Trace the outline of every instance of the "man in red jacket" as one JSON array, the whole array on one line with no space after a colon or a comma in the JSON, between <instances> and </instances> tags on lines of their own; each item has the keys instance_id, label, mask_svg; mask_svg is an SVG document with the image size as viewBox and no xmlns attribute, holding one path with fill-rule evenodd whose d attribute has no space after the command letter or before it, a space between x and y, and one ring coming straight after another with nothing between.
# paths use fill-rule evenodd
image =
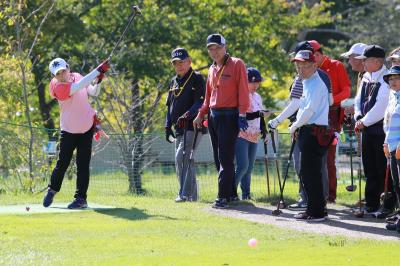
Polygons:
<instances>
[{"instance_id":1,"label":"man in red jacket","mask_svg":"<svg viewBox=\"0 0 400 266\"><path fill-rule=\"evenodd\" d=\"M330 58L324 54L321 45L315 39L308 42L313 46L316 62L319 68L327 73L330 79L333 97L333 104L329 109L329 125L339 134L343 125L344 111L340 106L340 102L350 97L350 93L351 83L345 68L341 62ZM337 141L333 141L333 143L329 146L326 159L327 163L328 181L329 192L328 193L328 202L334 203L336 199L336 195L337 181L335 159ZM326 180L327 178L323 176L323 180Z\"/></svg>"},{"instance_id":2,"label":"man in red jacket","mask_svg":"<svg viewBox=\"0 0 400 266\"><path fill-rule=\"evenodd\" d=\"M225 40L223 36L219 34L212 34L208 36L206 44L209 55L214 62L209 69L206 85L206 92L204 102L197 116L193 122L194 126L200 128L205 115L208 115L208 127L213 149L214 160L219 173L218 182L218 195L213 205L214 208L228 208L228 203L234 195L235 186L234 181L234 165L235 145L239 130L246 130L248 126L246 118L246 113L248 110L250 101L246 67L243 61L239 58L232 57L227 53Z\"/></svg>"}]
</instances>

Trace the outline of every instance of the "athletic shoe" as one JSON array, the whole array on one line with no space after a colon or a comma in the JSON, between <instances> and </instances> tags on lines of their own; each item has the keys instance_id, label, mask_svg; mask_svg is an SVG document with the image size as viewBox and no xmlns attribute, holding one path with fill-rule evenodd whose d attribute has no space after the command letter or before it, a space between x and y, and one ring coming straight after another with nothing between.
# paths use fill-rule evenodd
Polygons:
<instances>
[{"instance_id":1,"label":"athletic shoe","mask_svg":"<svg viewBox=\"0 0 400 266\"><path fill-rule=\"evenodd\" d=\"M212 205L213 208L224 209L228 208L229 207L227 202L226 199L222 198L217 198L213 204Z\"/></svg>"},{"instance_id":2,"label":"athletic shoe","mask_svg":"<svg viewBox=\"0 0 400 266\"><path fill-rule=\"evenodd\" d=\"M240 201L240 198L237 196L233 196L230 198L230 202L236 202Z\"/></svg>"},{"instance_id":3,"label":"athletic shoe","mask_svg":"<svg viewBox=\"0 0 400 266\"><path fill-rule=\"evenodd\" d=\"M251 196L242 196L242 200L252 200Z\"/></svg>"},{"instance_id":4,"label":"athletic shoe","mask_svg":"<svg viewBox=\"0 0 400 266\"><path fill-rule=\"evenodd\" d=\"M386 225L386 229L391 231L395 231L397 228L397 227L396 223L387 223Z\"/></svg>"},{"instance_id":5,"label":"athletic shoe","mask_svg":"<svg viewBox=\"0 0 400 266\"><path fill-rule=\"evenodd\" d=\"M393 211L393 209L387 209L383 207L381 208L375 213L375 217L379 219L383 219L390 215Z\"/></svg>"},{"instance_id":6,"label":"athletic shoe","mask_svg":"<svg viewBox=\"0 0 400 266\"><path fill-rule=\"evenodd\" d=\"M68 209L81 209L86 208L88 207L87 202L85 199L78 197L77 196L73 202L68 205Z\"/></svg>"},{"instance_id":7,"label":"athletic shoe","mask_svg":"<svg viewBox=\"0 0 400 266\"><path fill-rule=\"evenodd\" d=\"M311 222L321 222L326 220L326 217L314 217L307 214L307 212L301 212L295 215L294 216L295 219L300 220Z\"/></svg>"},{"instance_id":8,"label":"athletic shoe","mask_svg":"<svg viewBox=\"0 0 400 266\"><path fill-rule=\"evenodd\" d=\"M175 200L176 203L185 202L187 201L187 197L184 196L180 197L182 196L178 196Z\"/></svg>"},{"instance_id":9,"label":"athletic shoe","mask_svg":"<svg viewBox=\"0 0 400 266\"><path fill-rule=\"evenodd\" d=\"M388 216L385 220L386 222L390 222L392 223L396 222L399 218L400 214L399 211L396 211L394 212Z\"/></svg>"},{"instance_id":10,"label":"athletic shoe","mask_svg":"<svg viewBox=\"0 0 400 266\"><path fill-rule=\"evenodd\" d=\"M306 210L307 208L307 203L306 203L302 201L297 201L299 202L289 205L288 208L289 210L293 210L297 211Z\"/></svg>"},{"instance_id":11,"label":"athletic shoe","mask_svg":"<svg viewBox=\"0 0 400 266\"><path fill-rule=\"evenodd\" d=\"M43 200L43 205L44 207L48 207L52 204L53 200L54 197L57 192L53 190L50 188L48 188L47 194L45 196Z\"/></svg>"}]
</instances>

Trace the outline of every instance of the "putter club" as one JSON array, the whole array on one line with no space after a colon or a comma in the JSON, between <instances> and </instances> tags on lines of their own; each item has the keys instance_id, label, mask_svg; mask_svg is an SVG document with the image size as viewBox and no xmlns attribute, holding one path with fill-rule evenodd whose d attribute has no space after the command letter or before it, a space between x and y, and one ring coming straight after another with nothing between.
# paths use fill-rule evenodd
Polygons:
<instances>
[{"instance_id":1,"label":"putter club","mask_svg":"<svg viewBox=\"0 0 400 266\"><path fill-rule=\"evenodd\" d=\"M363 209L362 211L361 196L361 172L362 154L362 149L361 144L362 146L361 136L361 132L358 132L356 136L357 136L358 147L357 152L357 156L359 157L358 168L357 172L359 184L359 202L360 202L359 206L359 210L354 212L354 216L357 218L363 218L364 214Z\"/></svg>"},{"instance_id":2,"label":"putter club","mask_svg":"<svg viewBox=\"0 0 400 266\"><path fill-rule=\"evenodd\" d=\"M277 172L279 187L281 193L282 191L282 186L279 169L278 160L277 162L276 145L274 135L274 131L270 131L271 138L273 151L274 154L275 164ZM285 204L282 197L280 197L280 200L277 205L277 209L273 211L272 210L272 215L277 216L281 214L282 212L280 209L285 207Z\"/></svg>"},{"instance_id":3,"label":"putter club","mask_svg":"<svg viewBox=\"0 0 400 266\"><path fill-rule=\"evenodd\" d=\"M113 56L115 51L119 45L126 34L128 29L132 22L135 17L135 16L140 15L142 14L140 8L137 6L133 6L132 8L132 12L129 18L129 20L122 34L115 45L114 46L107 59L111 61L112 56Z\"/></svg>"},{"instance_id":4,"label":"putter club","mask_svg":"<svg viewBox=\"0 0 400 266\"><path fill-rule=\"evenodd\" d=\"M349 133L350 141L350 160L351 178L351 185L347 186L346 185L346 190L350 192L354 192L357 188L357 185L354 184L353 166L353 131L351 128ZM351 125L352 124L348 125L350 127Z\"/></svg>"},{"instance_id":5,"label":"putter club","mask_svg":"<svg viewBox=\"0 0 400 266\"><path fill-rule=\"evenodd\" d=\"M270 184L269 177L268 160L268 155L267 144L264 140L264 161L266 174L267 184L267 189L268 197L270 197Z\"/></svg>"},{"instance_id":6,"label":"putter club","mask_svg":"<svg viewBox=\"0 0 400 266\"><path fill-rule=\"evenodd\" d=\"M189 160L187 168L186 175L184 179L183 187L186 192L186 187L188 184L189 181L190 191L190 196L188 199L188 201L192 201L193 199L193 180L188 181L189 172L191 169L191 165L194 160L194 152L196 147L196 143L198 136L199 130L196 128L194 128L195 133L193 142L190 153Z\"/></svg>"},{"instance_id":7,"label":"putter club","mask_svg":"<svg viewBox=\"0 0 400 266\"><path fill-rule=\"evenodd\" d=\"M280 208L285 208L286 206L284 203L283 198L283 194L286 182L287 179L290 166L292 157L293 155L294 147L296 143L296 141L294 137L293 137L290 149L289 156L288 158L283 181L282 189L280 192L280 199L281 197L280 203L283 203Z\"/></svg>"}]
</instances>

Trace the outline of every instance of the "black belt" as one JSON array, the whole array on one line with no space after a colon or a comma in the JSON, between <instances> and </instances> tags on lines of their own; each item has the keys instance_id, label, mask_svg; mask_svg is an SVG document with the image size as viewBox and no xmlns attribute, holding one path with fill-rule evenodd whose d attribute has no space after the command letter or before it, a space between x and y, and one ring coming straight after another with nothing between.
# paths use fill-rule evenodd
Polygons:
<instances>
[{"instance_id":1,"label":"black belt","mask_svg":"<svg viewBox=\"0 0 400 266\"><path fill-rule=\"evenodd\" d=\"M302 127L309 128L328 128L328 126L324 125L310 124L305 124L307 125L303 125Z\"/></svg>"}]
</instances>

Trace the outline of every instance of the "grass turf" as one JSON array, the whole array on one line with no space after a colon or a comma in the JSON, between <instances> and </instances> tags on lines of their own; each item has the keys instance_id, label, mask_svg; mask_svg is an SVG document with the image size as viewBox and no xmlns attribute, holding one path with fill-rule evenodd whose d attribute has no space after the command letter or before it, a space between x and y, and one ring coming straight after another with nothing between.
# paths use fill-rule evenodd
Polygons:
<instances>
[{"instance_id":1,"label":"grass turf","mask_svg":"<svg viewBox=\"0 0 400 266\"><path fill-rule=\"evenodd\" d=\"M116 206L115 210L88 211L64 214L4 215L0 215L0 265L397 265L400 243L323 236L282 229L268 225L215 216L203 211L210 205L204 202L176 204L170 199L124 195L110 197L96 194L89 199L93 202ZM1 196L1 204L10 200L15 203L40 202L42 195L31 195L27 194L13 195ZM70 193L62 192L56 195L56 201L67 201L70 197ZM256 248L250 248L246 242L253 237L259 240Z\"/></svg>"}]
</instances>

